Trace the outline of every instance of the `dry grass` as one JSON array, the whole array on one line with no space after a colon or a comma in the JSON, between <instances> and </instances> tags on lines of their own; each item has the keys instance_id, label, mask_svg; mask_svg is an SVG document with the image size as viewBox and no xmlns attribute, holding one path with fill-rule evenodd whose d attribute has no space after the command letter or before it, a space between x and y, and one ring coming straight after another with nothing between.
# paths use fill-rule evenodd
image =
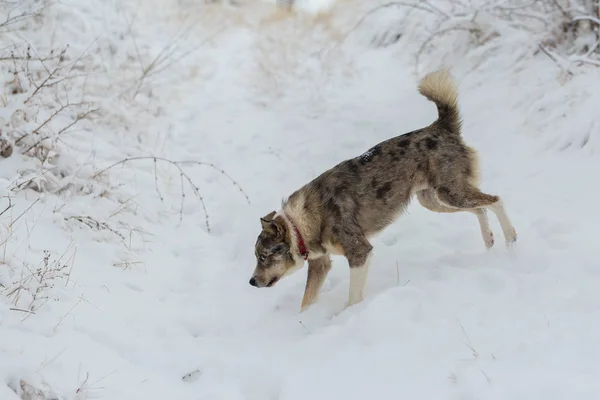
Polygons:
<instances>
[{"instance_id":1,"label":"dry grass","mask_svg":"<svg viewBox=\"0 0 600 400\"><path fill-rule=\"evenodd\" d=\"M317 14L304 14L292 11L272 10L259 19L260 22L253 27L258 36L252 52L255 67L248 79L256 86L256 90L266 97L266 101L285 97L288 93L300 90L308 91L313 99L317 100L332 79L342 75L352 75L355 71L351 58L342 52L336 52L333 56L328 50L343 41L345 30L338 20L334 10Z\"/></svg>"},{"instance_id":2,"label":"dry grass","mask_svg":"<svg viewBox=\"0 0 600 400\"><path fill-rule=\"evenodd\" d=\"M236 1L236 6L232 7L223 6L218 2L211 4L189 2L183 6L179 6L177 17L182 24L187 24L193 21L195 26L193 36L198 37L205 37L208 33L220 30L227 32L239 32L243 30L251 30L254 34L252 46L247 52L253 66L246 76L247 81L253 85L258 93L268 101L279 98L296 89L297 82L301 82L303 90L310 90L316 96L332 77L338 74L354 74L351 59L338 52L332 57L327 50L343 40L350 25L360 16L360 10L365 8L364 3L357 0L339 1L332 9L313 14L283 7L275 7L271 4L258 0ZM219 37L212 42L214 48L219 47ZM199 71L202 67L202 61L198 60Z\"/></svg>"}]
</instances>

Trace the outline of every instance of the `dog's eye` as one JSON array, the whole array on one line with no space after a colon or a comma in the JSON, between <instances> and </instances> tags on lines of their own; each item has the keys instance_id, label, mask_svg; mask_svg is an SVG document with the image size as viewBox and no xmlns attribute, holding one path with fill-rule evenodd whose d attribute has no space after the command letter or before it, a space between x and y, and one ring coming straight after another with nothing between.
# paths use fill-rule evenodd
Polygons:
<instances>
[{"instance_id":1,"label":"dog's eye","mask_svg":"<svg viewBox=\"0 0 600 400\"><path fill-rule=\"evenodd\" d=\"M276 246L272 249L273 254L274 253L280 253L285 249L285 245L281 244Z\"/></svg>"},{"instance_id":2,"label":"dog's eye","mask_svg":"<svg viewBox=\"0 0 600 400\"><path fill-rule=\"evenodd\" d=\"M263 255L259 255L258 259L259 259L260 262L264 262L266 259L267 258Z\"/></svg>"}]
</instances>

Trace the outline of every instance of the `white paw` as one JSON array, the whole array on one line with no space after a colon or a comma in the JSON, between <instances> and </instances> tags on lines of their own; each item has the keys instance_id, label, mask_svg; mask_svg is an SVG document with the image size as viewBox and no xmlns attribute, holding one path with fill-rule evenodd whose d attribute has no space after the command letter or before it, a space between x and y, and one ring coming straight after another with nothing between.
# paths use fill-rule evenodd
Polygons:
<instances>
[{"instance_id":1,"label":"white paw","mask_svg":"<svg viewBox=\"0 0 600 400\"><path fill-rule=\"evenodd\" d=\"M510 227L505 233L505 238L507 247L509 247L513 245L513 244L517 242L517 235L516 231L514 227Z\"/></svg>"},{"instance_id":2,"label":"white paw","mask_svg":"<svg viewBox=\"0 0 600 400\"><path fill-rule=\"evenodd\" d=\"M494 236L492 231L487 231L482 234L483 238L486 248L490 249L491 248L494 246Z\"/></svg>"},{"instance_id":3,"label":"white paw","mask_svg":"<svg viewBox=\"0 0 600 400\"><path fill-rule=\"evenodd\" d=\"M361 303L364 299L365 298L361 295L362 296L353 299L349 299L345 306L345 308L348 308L356 304Z\"/></svg>"}]
</instances>

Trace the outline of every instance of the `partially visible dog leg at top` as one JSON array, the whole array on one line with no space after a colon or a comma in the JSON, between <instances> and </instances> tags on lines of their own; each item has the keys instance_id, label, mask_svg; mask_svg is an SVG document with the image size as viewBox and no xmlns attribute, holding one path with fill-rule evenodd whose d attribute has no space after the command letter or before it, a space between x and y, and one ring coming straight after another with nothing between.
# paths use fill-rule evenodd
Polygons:
<instances>
[{"instance_id":1,"label":"partially visible dog leg at top","mask_svg":"<svg viewBox=\"0 0 600 400\"><path fill-rule=\"evenodd\" d=\"M331 268L331 261L329 255L326 255L315 260L308 260L308 269L306 286L301 306L301 312L314 303L317 299L326 277Z\"/></svg>"}]
</instances>

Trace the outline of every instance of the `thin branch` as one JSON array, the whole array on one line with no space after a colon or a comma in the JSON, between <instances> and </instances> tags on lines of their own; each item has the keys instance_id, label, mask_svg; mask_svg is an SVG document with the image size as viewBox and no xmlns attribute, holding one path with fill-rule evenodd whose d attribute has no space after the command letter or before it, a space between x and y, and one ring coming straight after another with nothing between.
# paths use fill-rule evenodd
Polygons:
<instances>
[{"instance_id":1,"label":"thin branch","mask_svg":"<svg viewBox=\"0 0 600 400\"><path fill-rule=\"evenodd\" d=\"M6 18L4 22L0 23L0 29L5 28L10 25L35 16L39 15L47 8L51 7L54 4L50 3L44 6L43 6L32 12L23 11L22 13L12 17L10 15L13 10L8 10Z\"/></svg>"},{"instance_id":2,"label":"thin branch","mask_svg":"<svg viewBox=\"0 0 600 400\"><path fill-rule=\"evenodd\" d=\"M228 174L222 169L211 163L202 162L198 161L191 161L188 160L184 161L178 161L179 164L190 164L203 166L207 166L213 169L227 177L238 189L243 195L246 199L248 203L249 204L250 204L250 200L247 194L246 193L238 183Z\"/></svg>"},{"instance_id":3,"label":"thin branch","mask_svg":"<svg viewBox=\"0 0 600 400\"><path fill-rule=\"evenodd\" d=\"M0 216L1 216L14 206L12 203L12 201L10 197L8 197L9 203L7 207L1 212L0 211Z\"/></svg>"},{"instance_id":4,"label":"thin branch","mask_svg":"<svg viewBox=\"0 0 600 400\"><path fill-rule=\"evenodd\" d=\"M54 327L53 330L53 332L55 332L65 318L81 303L83 299L81 298L79 298L79 299L69 310L66 314L62 316Z\"/></svg>"},{"instance_id":5,"label":"thin branch","mask_svg":"<svg viewBox=\"0 0 600 400\"><path fill-rule=\"evenodd\" d=\"M157 165L157 161L155 157L154 159L154 163L153 161L154 167L155 188L158 196L162 203L164 201L163 197L159 189L158 182Z\"/></svg>"},{"instance_id":6,"label":"thin branch","mask_svg":"<svg viewBox=\"0 0 600 400\"><path fill-rule=\"evenodd\" d=\"M55 117L64 110L70 107L83 105L86 103L81 102L79 103L68 103L62 106L48 117L45 121L31 132L30 133L20 137L15 143L15 145L19 143L22 139L29 135L36 134Z\"/></svg>"},{"instance_id":7,"label":"thin branch","mask_svg":"<svg viewBox=\"0 0 600 400\"><path fill-rule=\"evenodd\" d=\"M377 6L372 9L362 16L352 28L346 32L346 33L339 42L334 46L330 52L334 50L342 43L355 31L364 23L366 19L380 10L393 7L406 7L420 10L435 14L437 11L429 7L422 6L418 4L407 3L407 2L396 1Z\"/></svg>"},{"instance_id":8,"label":"thin branch","mask_svg":"<svg viewBox=\"0 0 600 400\"><path fill-rule=\"evenodd\" d=\"M588 21L592 22L597 25L600 25L600 18L593 17L593 16L582 15L580 16L575 16L573 19L573 21Z\"/></svg>"},{"instance_id":9,"label":"thin branch","mask_svg":"<svg viewBox=\"0 0 600 400\"><path fill-rule=\"evenodd\" d=\"M64 219L69 220L73 219L93 229L99 230L107 230L119 237L124 241L125 237L120 233L112 228L106 223L100 222L89 216L71 216Z\"/></svg>"},{"instance_id":10,"label":"thin branch","mask_svg":"<svg viewBox=\"0 0 600 400\"><path fill-rule=\"evenodd\" d=\"M61 68L60 61L66 52L66 51L68 47L65 47L59 55L59 61L56 66L48 75L42 82L38 87L36 84L36 88L34 91L24 102L24 104L28 103L39 91L48 86L47 84L49 80L51 80L60 69Z\"/></svg>"},{"instance_id":11,"label":"thin branch","mask_svg":"<svg viewBox=\"0 0 600 400\"><path fill-rule=\"evenodd\" d=\"M573 57L568 60L572 63L576 63L587 64L596 66L600 66L600 61L591 60L591 59L583 57Z\"/></svg>"},{"instance_id":12,"label":"thin branch","mask_svg":"<svg viewBox=\"0 0 600 400\"><path fill-rule=\"evenodd\" d=\"M545 54L560 68L570 76L573 76L573 74L568 68L563 65L561 65L561 63L557 57L550 51L540 44L538 44L539 49Z\"/></svg>"},{"instance_id":13,"label":"thin branch","mask_svg":"<svg viewBox=\"0 0 600 400\"><path fill-rule=\"evenodd\" d=\"M92 178L93 179L114 167L133 161L142 160L152 160L153 162L160 161L170 164L176 167L180 174L182 192L182 196L180 214L180 222L183 217L183 201L185 194L183 187L183 181L186 180L191 187L194 193L199 200L204 212L205 218L205 224L209 233L211 232L208 213L206 207L203 196L201 195L198 187L194 183L187 173L182 169L181 164L191 164L203 166L207 166L219 172L231 180L232 183L237 187L250 204L250 200L248 196L238 183L220 168L216 167L214 164L197 161L174 161L162 157L148 156L140 156L138 157L132 157L121 160L112 164L93 175Z\"/></svg>"},{"instance_id":14,"label":"thin branch","mask_svg":"<svg viewBox=\"0 0 600 400\"><path fill-rule=\"evenodd\" d=\"M452 16L441 9L435 6L428 1L427 0L423 0L423 4L424 3L430 8L447 19L453 18L452 17Z\"/></svg>"},{"instance_id":15,"label":"thin branch","mask_svg":"<svg viewBox=\"0 0 600 400\"><path fill-rule=\"evenodd\" d=\"M184 184L183 178L183 174L180 174L180 178L181 196L180 215L180 219L179 221L181 222L183 218L183 211L185 195L185 192L183 182Z\"/></svg>"},{"instance_id":16,"label":"thin branch","mask_svg":"<svg viewBox=\"0 0 600 400\"><path fill-rule=\"evenodd\" d=\"M151 77L163 72L169 68L176 63L187 57L213 39L227 29L227 27L224 27L206 38L201 42L197 45L188 50L183 54L164 65L147 74L146 77Z\"/></svg>"},{"instance_id":17,"label":"thin branch","mask_svg":"<svg viewBox=\"0 0 600 400\"><path fill-rule=\"evenodd\" d=\"M137 94L142 86L145 79L150 76L151 72L159 67L173 55L174 55L177 50L177 46L178 42L181 38L186 36L196 24L196 22L178 32L175 35L163 48L146 67L142 69L142 74L139 79L136 90L135 89L134 94Z\"/></svg>"},{"instance_id":18,"label":"thin branch","mask_svg":"<svg viewBox=\"0 0 600 400\"><path fill-rule=\"evenodd\" d=\"M55 137L59 136L67 130L92 113L100 110L96 109L92 109L80 115L78 115L76 119L56 133ZM27 153L28 152L39 145L46 140L52 138L50 137L44 137L32 145L23 152L23 153Z\"/></svg>"},{"instance_id":19,"label":"thin branch","mask_svg":"<svg viewBox=\"0 0 600 400\"><path fill-rule=\"evenodd\" d=\"M558 2L558 0L552 0L553 3L559 10L563 15L565 17L570 19L571 17L571 16Z\"/></svg>"},{"instance_id":20,"label":"thin branch","mask_svg":"<svg viewBox=\"0 0 600 400\"><path fill-rule=\"evenodd\" d=\"M24 310L26 309L14 308L9 308L10 311L15 311L27 313L31 314L35 314L35 312L34 311Z\"/></svg>"},{"instance_id":21,"label":"thin branch","mask_svg":"<svg viewBox=\"0 0 600 400\"><path fill-rule=\"evenodd\" d=\"M453 31L465 31L472 32L473 30L472 28L468 28L456 26L437 31L432 34L428 39L423 42L421 46L417 52L415 56L415 73L417 74L419 69L420 59L423 52L428 44L429 44L437 37Z\"/></svg>"},{"instance_id":22,"label":"thin branch","mask_svg":"<svg viewBox=\"0 0 600 400\"><path fill-rule=\"evenodd\" d=\"M41 198L38 198L25 210L14 220L11 223L8 228L10 229L18 220L34 206L40 199Z\"/></svg>"},{"instance_id":23,"label":"thin branch","mask_svg":"<svg viewBox=\"0 0 600 400\"><path fill-rule=\"evenodd\" d=\"M210 167L220 173L227 177L238 189L244 196L250 205L250 201L249 197L239 184L229 175L222 169L211 163L190 160L176 161L170 160L162 157L148 156L141 156L137 157L132 157L116 162L109 166L101 170L92 176L93 179L110 169L114 167L131 161L142 160L153 160L165 162L173 165L177 166L181 173L184 171L180 168L180 164L190 164Z\"/></svg>"},{"instance_id":24,"label":"thin branch","mask_svg":"<svg viewBox=\"0 0 600 400\"><path fill-rule=\"evenodd\" d=\"M0 57L0 61L33 61L42 62L51 60L56 58L59 56L52 56L45 58L34 58L27 56L18 56L12 55L10 56L6 56Z\"/></svg>"}]
</instances>

